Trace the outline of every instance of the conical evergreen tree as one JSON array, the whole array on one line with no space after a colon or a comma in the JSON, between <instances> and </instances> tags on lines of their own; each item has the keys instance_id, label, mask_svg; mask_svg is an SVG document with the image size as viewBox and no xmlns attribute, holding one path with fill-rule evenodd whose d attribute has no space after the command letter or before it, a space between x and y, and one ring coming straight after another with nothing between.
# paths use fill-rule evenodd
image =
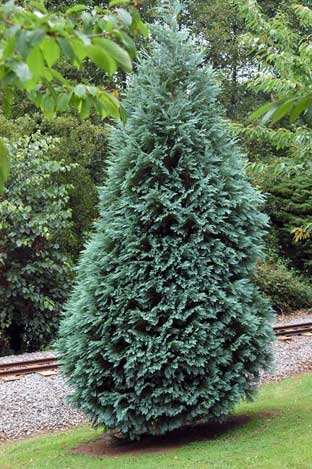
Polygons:
<instances>
[{"instance_id":1,"label":"conical evergreen tree","mask_svg":"<svg viewBox=\"0 0 312 469\"><path fill-rule=\"evenodd\" d=\"M261 369L266 368L270 361L269 345L272 339L270 307L250 280L257 258L262 254L262 240L266 217L258 211L263 199L246 180L242 154L233 140L216 101L218 91L211 68L203 65L203 58L189 34L175 24L154 27L155 42L151 53L141 58L138 72L129 85L124 105L128 114L128 121L113 128L111 140L111 159L108 182L101 192L100 215L95 232L80 259L76 284L62 324L58 349L62 354L63 370L73 388L73 400L94 422L120 431L133 440L144 434L163 434L173 429L202 420L219 420L226 416L240 399L251 395Z\"/></svg>"}]
</instances>

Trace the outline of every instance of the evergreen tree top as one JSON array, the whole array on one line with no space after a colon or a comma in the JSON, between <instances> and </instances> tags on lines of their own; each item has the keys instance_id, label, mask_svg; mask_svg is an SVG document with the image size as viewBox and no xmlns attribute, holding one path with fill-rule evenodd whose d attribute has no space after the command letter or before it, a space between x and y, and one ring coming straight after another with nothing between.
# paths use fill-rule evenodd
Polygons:
<instances>
[{"instance_id":1,"label":"evergreen tree top","mask_svg":"<svg viewBox=\"0 0 312 469\"><path fill-rule=\"evenodd\" d=\"M160 23L162 23L163 27L167 27L174 31L179 30L179 17L182 12L184 7L183 2L176 0L161 0L158 7L155 8Z\"/></svg>"}]
</instances>

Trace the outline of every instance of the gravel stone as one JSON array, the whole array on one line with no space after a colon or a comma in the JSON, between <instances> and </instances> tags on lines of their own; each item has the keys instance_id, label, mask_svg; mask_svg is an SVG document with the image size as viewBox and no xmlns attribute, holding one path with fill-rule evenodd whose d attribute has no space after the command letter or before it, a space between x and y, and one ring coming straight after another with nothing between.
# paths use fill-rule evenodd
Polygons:
<instances>
[{"instance_id":1,"label":"gravel stone","mask_svg":"<svg viewBox=\"0 0 312 469\"><path fill-rule=\"evenodd\" d=\"M272 372L263 374L261 378L261 382L272 381L276 381L286 377L306 371L312 371L312 336L298 336L286 341L278 340L278 339L274 342L273 347L274 363Z\"/></svg>"},{"instance_id":2,"label":"gravel stone","mask_svg":"<svg viewBox=\"0 0 312 469\"><path fill-rule=\"evenodd\" d=\"M71 391L60 375L45 377L38 374L32 374L15 381L0 382L0 440L17 439L28 437L40 433L65 429L88 422L86 417L68 404L65 399ZM287 341L276 340L272 347L275 359L275 369L270 373L264 373L261 378L261 383L269 381L275 381L291 375L306 371L312 371L312 336L299 336ZM282 317L275 323L280 325L284 324L306 322L312 320L312 314L301 312L295 316ZM11 363L22 359L27 360L33 357L37 358L53 356L51 352L39 352L34 354L28 354L0 358L0 363Z\"/></svg>"},{"instance_id":3,"label":"gravel stone","mask_svg":"<svg viewBox=\"0 0 312 469\"><path fill-rule=\"evenodd\" d=\"M85 417L79 412L68 405L66 401L66 397L69 393L69 389L59 375L47 378L37 374L32 374L15 381L4 382L0 382L0 440L17 439L38 433L69 428L73 426L81 424L86 421Z\"/></svg>"},{"instance_id":4,"label":"gravel stone","mask_svg":"<svg viewBox=\"0 0 312 469\"><path fill-rule=\"evenodd\" d=\"M301 310L291 315L282 315L277 317L276 324L280 326L290 324L294 325L312 321L312 312L310 312Z\"/></svg>"},{"instance_id":5,"label":"gravel stone","mask_svg":"<svg viewBox=\"0 0 312 469\"><path fill-rule=\"evenodd\" d=\"M277 381L283 378L306 371L312 371L312 336L297 336L285 341L277 338L273 345L274 362L272 372L263 373L261 377L261 382L273 381ZM312 321L312 314L308 311L298 311L292 315L285 315L279 316L274 323L279 326L290 324L294 325Z\"/></svg>"}]
</instances>

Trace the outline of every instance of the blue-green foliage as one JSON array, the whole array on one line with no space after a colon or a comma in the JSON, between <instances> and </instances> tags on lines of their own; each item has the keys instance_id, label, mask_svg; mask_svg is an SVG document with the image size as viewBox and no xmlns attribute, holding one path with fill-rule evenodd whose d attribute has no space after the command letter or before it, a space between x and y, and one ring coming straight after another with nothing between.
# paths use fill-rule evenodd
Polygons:
<instances>
[{"instance_id":1,"label":"blue-green foliage","mask_svg":"<svg viewBox=\"0 0 312 469\"><path fill-rule=\"evenodd\" d=\"M95 422L120 431L133 440L144 434L163 434L173 429L202 420L220 420L228 414L239 400L252 394L261 369L266 368L270 361L270 343L272 339L270 306L250 280L256 261L262 254L262 238L267 219L259 210L263 198L251 187L245 176L243 158L231 136L216 101L218 91L211 68L203 65L201 56L187 32L158 26L155 30L156 40L151 53L141 59L137 75L131 81L124 104L129 116L126 124L117 126L112 132L110 164L108 181L101 194L100 215L95 231L80 260L75 288L67 307L57 348L62 354L62 369L73 389L72 401Z\"/></svg>"}]
</instances>

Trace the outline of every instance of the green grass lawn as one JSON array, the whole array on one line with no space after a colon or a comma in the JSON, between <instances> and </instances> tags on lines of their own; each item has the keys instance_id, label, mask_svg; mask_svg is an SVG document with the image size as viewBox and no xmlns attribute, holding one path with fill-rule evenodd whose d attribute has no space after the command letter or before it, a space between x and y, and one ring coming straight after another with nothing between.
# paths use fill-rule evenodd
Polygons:
<instances>
[{"instance_id":1,"label":"green grass lawn","mask_svg":"<svg viewBox=\"0 0 312 469\"><path fill-rule=\"evenodd\" d=\"M282 381L277 384L270 384L263 387L255 402L242 404L237 408L236 415L250 417L246 424L224 432L209 440L189 443L182 447L161 452L126 455L119 457L105 457L101 458L73 453L71 449L83 442L97 438L101 432L84 427L66 432L31 439L14 443L5 443L0 446L0 469L38 468L58 469L77 468L138 469L156 469L179 468L183 469L236 468L312 469L312 373Z\"/></svg>"}]
</instances>

